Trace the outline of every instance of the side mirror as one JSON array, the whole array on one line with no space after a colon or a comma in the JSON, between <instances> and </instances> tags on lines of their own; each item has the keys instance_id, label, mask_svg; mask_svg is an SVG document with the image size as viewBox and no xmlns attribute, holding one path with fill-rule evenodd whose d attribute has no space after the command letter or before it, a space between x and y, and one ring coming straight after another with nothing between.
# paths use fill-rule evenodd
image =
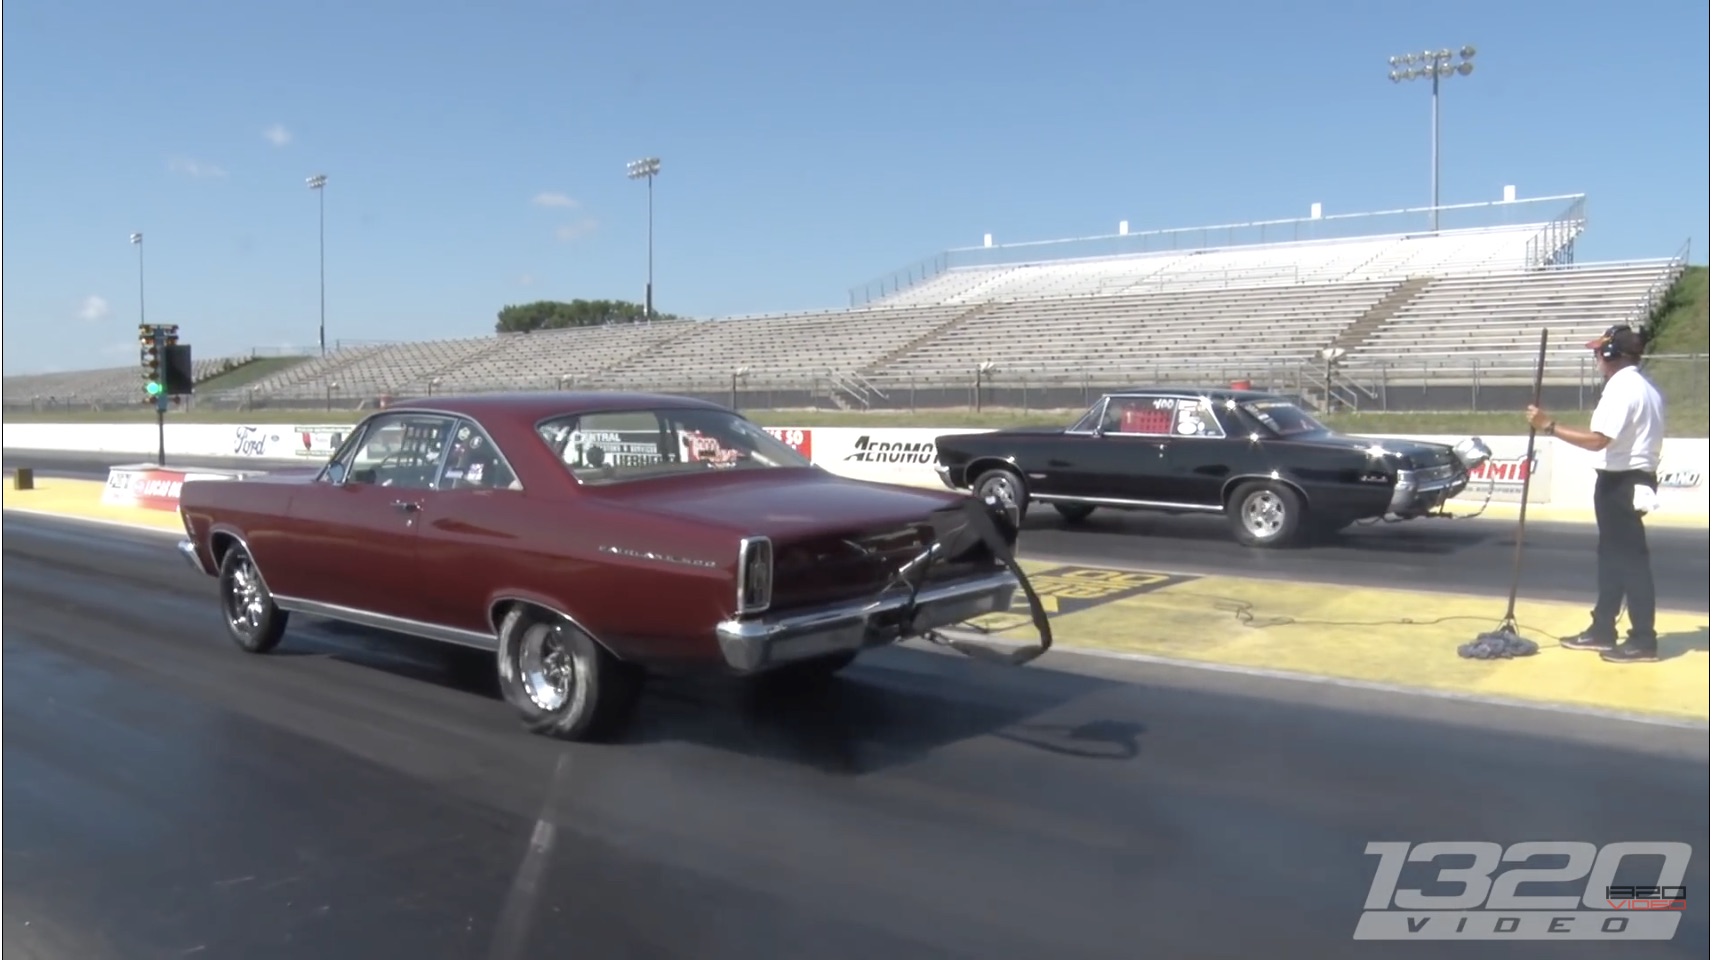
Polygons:
<instances>
[{"instance_id":1,"label":"side mirror","mask_svg":"<svg viewBox=\"0 0 1712 960\"><path fill-rule=\"evenodd\" d=\"M328 482L334 485L343 485L346 478L346 467L344 463L336 461L329 464L327 468L326 475Z\"/></svg>"}]
</instances>

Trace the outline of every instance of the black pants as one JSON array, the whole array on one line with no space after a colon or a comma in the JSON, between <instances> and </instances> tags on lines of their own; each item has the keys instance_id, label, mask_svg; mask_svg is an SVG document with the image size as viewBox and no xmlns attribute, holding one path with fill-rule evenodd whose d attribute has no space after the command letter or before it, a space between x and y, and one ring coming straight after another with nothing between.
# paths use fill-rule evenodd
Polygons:
<instances>
[{"instance_id":1,"label":"black pants","mask_svg":"<svg viewBox=\"0 0 1712 960\"><path fill-rule=\"evenodd\" d=\"M1602 471L1597 471L1594 504L1598 535L1597 561L1598 595L1592 618L1594 631L1614 638L1617 615L1626 599L1633 643L1647 649L1656 644L1655 621L1655 589L1644 523L1632 504L1636 484L1643 484L1657 490L1658 482L1656 474L1640 471Z\"/></svg>"}]
</instances>

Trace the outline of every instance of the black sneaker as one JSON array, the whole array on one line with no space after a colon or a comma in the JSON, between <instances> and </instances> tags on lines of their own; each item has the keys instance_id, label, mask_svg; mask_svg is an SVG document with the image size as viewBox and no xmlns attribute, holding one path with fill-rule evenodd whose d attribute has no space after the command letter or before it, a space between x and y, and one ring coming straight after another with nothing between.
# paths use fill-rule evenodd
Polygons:
<instances>
[{"instance_id":1,"label":"black sneaker","mask_svg":"<svg viewBox=\"0 0 1712 960\"><path fill-rule=\"evenodd\" d=\"M1648 645L1639 645L1631 641L1601 652L1601 659L1608 662L1619 663L1657 662L1659 657L1656 647Z\"/></svg>"},{"instance_id":2,"label":"black sneaker","mask_svg":"<svg viewBox=\"0 0 1712 960\"><path fill-rule=\"evenodd\" d=\"M1589 629L1577 635L1560 638L1560 644L1565 648L1574 650L1597 651L1606 652L1616 649L1618 645L1616 636L1608 636Z\"/></svg>"}]
</instances>

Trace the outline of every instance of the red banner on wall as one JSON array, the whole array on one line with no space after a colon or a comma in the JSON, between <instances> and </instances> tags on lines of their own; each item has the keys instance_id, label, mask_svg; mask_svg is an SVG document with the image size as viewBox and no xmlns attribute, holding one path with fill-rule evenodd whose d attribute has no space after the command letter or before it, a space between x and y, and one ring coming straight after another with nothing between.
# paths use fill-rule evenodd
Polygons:
<instances>
[{"instance_id":1,"label":"red banner on wall","mask_svg":"<svg viewBox=\"0 0 1712 960\"><path fill-rule=\"evenodd\" d=\"M767 427L768 432L806 458L812 459L812 430L805 428Z\"/></svg>"}]
</instances>

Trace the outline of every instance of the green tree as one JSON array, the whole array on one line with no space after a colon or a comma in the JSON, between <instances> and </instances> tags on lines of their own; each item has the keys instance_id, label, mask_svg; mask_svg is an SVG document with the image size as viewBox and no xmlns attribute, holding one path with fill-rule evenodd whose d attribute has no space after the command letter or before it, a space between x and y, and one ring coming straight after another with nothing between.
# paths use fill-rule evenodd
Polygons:
<instances>
[{"instance_id":1,"label":"green tree","mask_svg":"<svg viewBox=\"0 0 1712 960\"><path fill-rule=\"evenodd\" d=\"M623 301L578 299L569 302L540 301L519 305L507 305L497 313L496 331L500 333L519 333L537 330L595 326L619 323L638 323L647 319L643 305ZM677 316L655 312L653 320L676 320Z\"/></svg>"}]
</instances>

